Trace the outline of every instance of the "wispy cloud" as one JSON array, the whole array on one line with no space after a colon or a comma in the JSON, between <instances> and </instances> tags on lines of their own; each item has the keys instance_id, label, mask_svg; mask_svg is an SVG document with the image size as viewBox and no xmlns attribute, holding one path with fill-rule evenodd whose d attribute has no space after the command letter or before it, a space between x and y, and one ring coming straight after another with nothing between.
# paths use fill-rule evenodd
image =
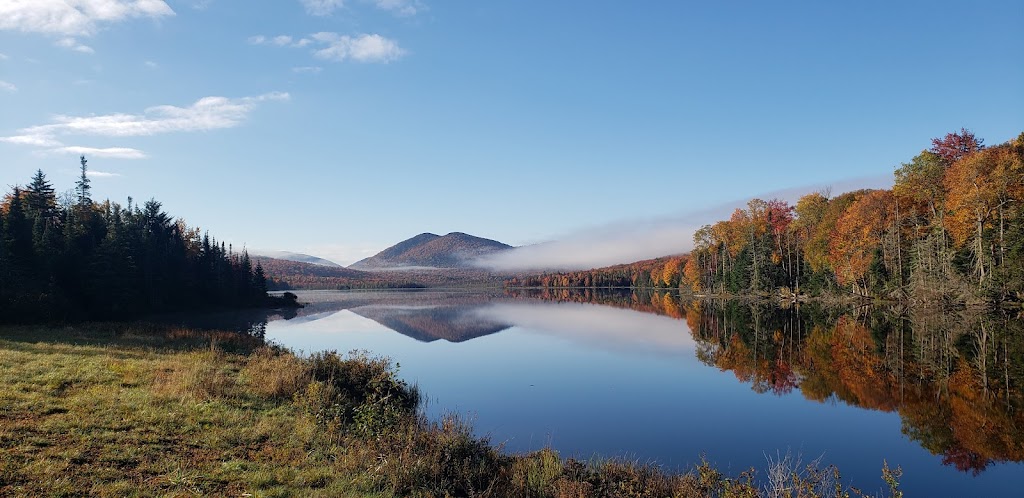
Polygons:
<instances>
[{"instance_id":1,"label":"wispy cloud","mask_svg":"<svg viewBox=\"0 0 1024 498\"><path fill-rule=\"evenodd\" d=\"M424 9L421 3L415 0L370 0L374 5L383 10L389 11L400 16L412 16Z\"/></svg>"},{"instance_id":2,"label":"wispy cloud","mask_svg":"<svg viewBox=\"0 0 1024 498\"><path fill-rule=\"evenodd\" d=\"M89 36L95 33L100 26L138 18L149 18L156 19L175 15L174 11L162 0L14 0L0 2L0 30L8 30L62 36Z\"/></svg>"},{"instance_id":3,"label":"wispy cloud","mask_svg":"<svg viewBox=\"0 0 1024 498\"><path fill-rule=\"evenodd\" d=\"M118 177L123 176L118 173L90 170L86 172L89 177L103 178L114 177Z\"/></svg>"},{"instance_id":4,"label":"wispy cloud","mask_svg":"<svg viewBox=\"0 0 1024 498\"><path fill-rule=\"evenodd\" d=\"M48 150L46 153L54 154L83 155L98 157L121 159L143 159L147 157L143 151L137 149L122 147L116 147L102 148L75 146L67 146ZM110 176L113 174L100 174L99 176Z\"/></svg>"},{"instance_id":5,"label":"wispy cloud","mask_svg":"<svg viewBox=\"0 0 1024 498\"><path fill-rule=\"evenodd\" d=\"M0 91L3 91L12 93L18 91L17 87L13 84L6 81L0 80Z\"/></svg>"},{"instance_id":6,"label":"wispy cloud","mask_svg":"<svg viewBox=\"0 0 1024 498\"><path fill-rule=\"evenodd\" d=\"M377 34L342 35L334 32L319 32L311 35L307 38L296 39L287 35L282 35L271 37L260 35L251 36L246 40L251 45L270 45L282 47L300 48L310 45L314 46L313 55L318 58L331 61L342 62L348 60L365 63L386 63L399 59L407 53L396 41Z\"/></svg>"},{"instance_id":7,"label":"wispy cloud","mask_svg":"<svg viewBox=\"0 0 1024 498\"><path fill-rule=\"evenodd\" d=\"M279 35L270 40L273 44L280 46L287 46L292 44L292 37L285 35Z\"/></svg>"},{"instance_id":8,"label":"wispy cloud","mask_svg":"<svg viewBox=\"0 0 1024 498\"><path fill-rule=\"evenodd\" d=\"M246 119L258 103L266 101L285 101L290 99L289 93L272 92L254 97L230 98L217 96L205 97L186 107L164 105L151 107L139 114L115 114L84 116L59 115L52 118L52 123L21 128L16 135L0 137L2 142L48 148L48 152L81 154L86 153L99 156L129 159L138 159L146 157L142 151L123 147L97 148L78 146L65 146L58 137L85 135L108 137L134 137L179 132L205 131L235 127Z\"/></svg>"},{"instance_id":9,"label":"wispy cloud","mask_svg":"<svg viewBox=\"0 0 1024 498\"><path fill-rule=\"evenodd\" d=\"M0 53L0 60L5 60L9 59L9 56L5 55L7 54Z\"/></svg>"},{"instance_id":10,"label":"wispy cloud","mask_svg":"<svg viewBox=\"0 0 1024 498\"><path fill-rule=\"evenodd\" d=\"M94 49L86 45L79 43L74 37L66 37L56 41L55 45L62 48L66 48L81 53L91 54L95 53Z\"/></svg>"},{"instance_id":11,"label":"wispy cloud","mask_svg":"<svg viewBox=\"0 0 1024 498\"><path fill-rule=\"evenodd\" d=\"M310 15L319 16L326 16L331 14L336 10L344 6L344 0L300 0L300 1Z\"/></svg>"},{"instance_id":12,"label":"wispy cloud","mask_svg":"<svg viewBox=\"0 0 1024 498\"><path fill-rule=\"evenodd\" d=\"M312 40L306 38L294 39L293 37L286 35L282 35L271 37L269 37L262 35L248 37L247 42L253 45L272 45L282 47L288 47L299 48L304 47L312 43Z\"/></svg>"},{"instance_id":13,"label":"wispy cloud","mask_svg":"<svg viewBox=\"0 0 1024 498\"><path fill-rule=\"evenodd\" d=\"M295 73L306 74L319 74L323 68L319 66L302 66L298 67L293 67L291 71Z\"/></svg>"},{"instance_id":14,"label":"wispy cloud","mask_svg":"<svg viewBox=\"0 0 1024 498\"><path fill-rule=\"evenodd\" d=\"M422 3L417 0L362 0L362 3L368 3L379 9L387 11L400 16L412 16L424 9ZM345 0L299 0L308 14L316 16L327 16L344 7Z\"/></svg>"},{"instance_id":15,"label":"wispy cloud","mask_svg":"<svg viewBox=\"0 0 1024 498\"><path fill-rule=\"evenodd\" d=\"M59 141L50 136L34 134L25 134L13 136L0 137L0 142L4 142L19 145L26 145L40 147L54 147L62 145Z\"/></svg>"},{"instance_id":16,"label":"wispy cloud","mask_svg":"<svg viewBox=\"0 0 1024 498\"><path fill-rule=\"evenodd\" d=\"M153 69L157 69L161 66L157 63L153 61L147 60L143 62L143 64L146 68Z\"/></svg>"},{"instance_id":17,"label":"wispy cloud","mask_svg":"<svg viewBox=\"0 0 1024 498\"><path fill-rule=\"evenodd\" d=\"M327 46L314 51L315 56L322 59L336 61L354 60L360 62L389 62L398 59L407 53L395 41L376 34L364 34L353 37L330 32L322 32L311 35L314 40Z\"/></svg>"}]
</instances>

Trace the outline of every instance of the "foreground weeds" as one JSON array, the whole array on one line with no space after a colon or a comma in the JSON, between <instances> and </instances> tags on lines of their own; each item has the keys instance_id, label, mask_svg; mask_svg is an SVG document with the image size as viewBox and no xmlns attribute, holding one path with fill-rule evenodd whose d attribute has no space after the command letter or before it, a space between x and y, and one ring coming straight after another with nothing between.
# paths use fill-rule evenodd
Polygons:
<instances>
[{"instance_id":1,"label":"foreground weeds","mask_svg":"<svg viewBox=\"0 0 1024 498\"><path fill-rule=\"evenodd\" d=\"M102 326L0 329L0 471L0 496L184 496L199 495L234 496L611 497L803 497L860 496L842 485L837 470L787 456L769 459L767 471L759 478L754 470L728 477L704 461L688 473L667 473L654 466L622 461L583 462L563 458L550 449L524 455L505 455L486 440L475 436L470 425L456 417L430 422L419 412L420 393L400 379L390 361L360 353L324 353L305 358L237 336L136 325L113 325L109 331ZM892 496L899 496L899 469L883 469Z\"/></svg>"}]
</instances>

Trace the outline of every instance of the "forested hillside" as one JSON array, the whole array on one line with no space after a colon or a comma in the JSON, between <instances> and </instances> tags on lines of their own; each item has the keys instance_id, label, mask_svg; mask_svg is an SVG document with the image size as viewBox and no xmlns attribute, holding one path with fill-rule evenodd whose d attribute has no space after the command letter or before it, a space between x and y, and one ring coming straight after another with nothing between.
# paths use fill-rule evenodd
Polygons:
<instances>
[{"instance_id":1,"label":"forested hillside","mask_svg":"<svg viewBox=\"0 0 1024 498\"><path fill-rule=\"evenodd\" d=\"M831 198L822 192L805 195L793 206L778 200L751 200L746 209L737 209L730 219L702 227L695 235L693 252L684 270L684 284L694 291L712 293L760 292L783 288L815 294L830 291L852 292L857 295L896 298L921 303L957 303L985 301L1020 300L1024 287L1024 154L1024 134L1009 142L988 148L967 129L932 140L932 147L897 168L892 190L859 190Z\"/></svg>"},{"instance_id":2,"label":"forested hillside","mask_svg":"<svg viewBox=\"0 0 1024 498\"><path fill-rule=\"evenodd\" d=\"M474 236L459 232L453 232L442 236L430 233L423 233L394 245L373 256L354 263L350 268L361 270L420 268L475 269L472 263L474 259L484 255L511 249L512 246L493 240Z\"/></svg>"},{"instance_id":3,"label":"forested hillside","mask_svg":"<svg viewBox=\"0 0 1024 498\"><path fill-rule=\"evenodd\" d=\"M859 190L832 197L827 191L805 194L794 206L785 201L752 199L744 209L736 209L729 219L703 226L694 234L694 248L686 257L653 260L582 272L547 274L508 280L511 286L570 287L678 287L702 294L765 294L778 292L815 295L838 294L889 298L930 305L1024 300L1024 134L1007 143L989 147L966 129L932 140L932 146L896 169L892 190Z\"/></svg>"},{"instance_id":4,"label":"forested hillside","mask_svg":"<svg viewBox=\"0 0 1024 498\"><path fill-rule=\"evenodd\" d=\"M518 276L506 280L507 285L515 287L581 287L585 288L634 287L638 288L661 287L671 288L680 286L682 271L687 260L687 256L670 256L590 270L547 273L538 275Z\"/></svg>"},{"instance_id":5,"label":"forested hillside","mask_svg":"<svg viewBox=\"0 0 1024 498\"><path fill-rule=\"evenodd\" d=\"M258 264L254 268L246 252L239 253L164 212L159 202L151 200L139 205L129 198L126 207L110 201L96 202L93 198L85 160L82 156L80 177L71 195L58 199L54 188L40 169L24 188L14 187L0 203L0 321L19 321L124 318L150 312L217 307L258 305L266 302L266 286L262 268Z\"/></svg>"},{"instance_id":6,"label":"forested hillside","mask_svg":"<svg viewBox=\"0 0 1024 498\"><path fill-rule=\"evenodd\" d=\"M307 289L328 289L332 290L355 289L375 289L420 287L424 285L400 276L355 270L338 266L328 266L319 264L256 256L252 259L263 268L266 275L268 288L272 290Z\"/></svg>"}]
</instances>

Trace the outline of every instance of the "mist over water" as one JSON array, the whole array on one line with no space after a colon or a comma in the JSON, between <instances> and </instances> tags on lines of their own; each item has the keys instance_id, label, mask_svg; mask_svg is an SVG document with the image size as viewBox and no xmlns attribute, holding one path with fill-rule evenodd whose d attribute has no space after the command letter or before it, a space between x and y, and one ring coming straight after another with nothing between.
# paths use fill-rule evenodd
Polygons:
<instances>
[{"instance_id":1,"label":"mist over water","mask_svg":"<svg viewBox=\"0 0 1024 498\"><path fill-rule=\"evenodd\" d=\"M664 219L655 221L622 222L571 234L560 240L525 246L484 256L476 260L475 265L494 270L507 271L559 269L566 270L587 269L654 258L688 251L692 245L692 235L698 226L696 220Z\"/></svg>"},{"instance_id":2,"label":"mist over water","mask_svg":"<svg viewBox=\"0 0 1024 498\"><path fill-rule=\"evenodd\" d=\"M570 233L558 240L524 246L480 257L473 263L477 266L498 271L582 270L632 262L688 252L692 249L694 232L702 226L727 219L735 209L744 207L750 199L741 199L689 213L644 219L624 220ZM825 191L832 195L864 188L888 188L893 184L891 175L842 180L828 185L819 184L767 192L753 197L767 200L777 198L793 204L802 196L817 191Z\"/></svg>"}]
</instances>

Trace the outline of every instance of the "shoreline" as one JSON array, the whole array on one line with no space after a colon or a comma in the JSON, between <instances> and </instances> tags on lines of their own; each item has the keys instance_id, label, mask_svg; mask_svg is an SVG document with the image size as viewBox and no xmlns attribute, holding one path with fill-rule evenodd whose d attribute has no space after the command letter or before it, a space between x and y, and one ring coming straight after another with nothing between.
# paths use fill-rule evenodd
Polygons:
<instances>
[{"instance_id":1,"label":"shoreline","mask_svg":"<svg viewBox=\"0 0 1024 498\"><path fill-rule=\"evenodd\" d=\"M389 361L364 354L344 358L331 353L301 358L282 348L266 346L256 338L225 332L205 332L164 326L115 323L60 327L26 326L0 328L0 377L10 387L8 416L0 420L0 443L11 450L0 456L0 494L121 494L126 490L163 493L305 495L548 496L762 496L768 470L726 475L705 461L684 473L666 473L659 467L616 459L586 462L563 458L550 448L523 455L505 455L459 418L428 421L419 410L419 393L399 378ZM786 475L826 496L839 470L826 466L809 474L800 468L785 469Z\"/></svg>"}]
</instances>

